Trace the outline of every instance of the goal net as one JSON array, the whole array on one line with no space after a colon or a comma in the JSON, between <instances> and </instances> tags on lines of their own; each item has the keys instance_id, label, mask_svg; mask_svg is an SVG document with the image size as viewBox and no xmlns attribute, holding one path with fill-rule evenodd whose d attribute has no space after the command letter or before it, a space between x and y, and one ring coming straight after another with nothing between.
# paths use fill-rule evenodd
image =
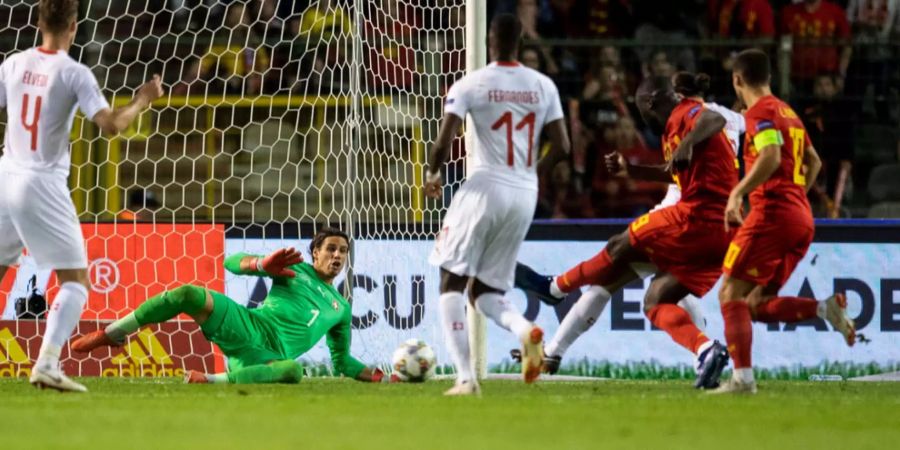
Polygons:
<instances>
[{"instance_id":1,"label":"goal net","mask_svg":"<svg viewBox=\"0 0 900 450\"><path fill-rule=\"evenodd\" d=\"M113 105L128 103L135 88L155 73L161 74L167 93L124 134L109 139L79 115L73 130L71 188L88 246L93 289L77 335L125 315L151 295L188 283L209 287L253 308L264 298L271 281L227 274L222 268L223 256L237 252L263 253L285 246L298 246L309 260L307 248L312 234L325 224L341 227L353 237L351 264L339 285L352 296L354 319L353 354L366 363L387 364L394 348L406 338L421 338L435 346L441 363L450 363L442 348L436 305L437 273L426 261L437 224L453 190L463 179L462 147L456 148L446 173L450 183L441 202L426 200L421 193L426 148L438 131L445 89L465 72L466 0L315 0L308 2L261 0L223 3L204 0L83 0L72 57L90 67ZM222 365L195 325L186 317L135 335L124 348L86 358L65 354L65 369L72 375L178 375L183 369L222 370ZM16 316L15 299L29 297L28 280L35 275L37 287L51 300L57 285L51 274L38 270L26 254L20 267L0 285L2 320L0 330L0 372L24 376L38 352L42 320ZM0 58L40 44L36 2L0 0L0 42ZM327 373L327 350L321 344L305 358L315 373Z\"/></svg>"}]
</instances>

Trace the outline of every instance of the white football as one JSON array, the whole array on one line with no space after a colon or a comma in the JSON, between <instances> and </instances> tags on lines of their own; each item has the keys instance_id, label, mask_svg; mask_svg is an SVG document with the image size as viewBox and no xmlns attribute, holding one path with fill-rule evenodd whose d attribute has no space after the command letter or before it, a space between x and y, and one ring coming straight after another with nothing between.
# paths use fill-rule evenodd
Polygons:
<instances>
[{"instance_id":1,"label":"white football","mask_svg":"<svg viewBox=\"0 0 900 450\"><path fill-rule=\"evenodd\" d=\"M423 341L419 339L409 339L400 345L395 351L392 359L393 371L402 381L411 382L423 382L432 377L434 373L436 365L436 358L433 349Z\"/></svg>"}]
</instances>

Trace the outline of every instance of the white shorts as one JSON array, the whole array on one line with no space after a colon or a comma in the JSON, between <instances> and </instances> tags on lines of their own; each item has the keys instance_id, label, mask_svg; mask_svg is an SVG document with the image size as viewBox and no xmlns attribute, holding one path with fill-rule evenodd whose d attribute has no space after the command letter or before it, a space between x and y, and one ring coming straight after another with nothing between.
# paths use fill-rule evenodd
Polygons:
<instances>
[{"instance_id":1,"label":"white shorts","mask_svg":"<svg viewBox=\"0 0 900 450\"><path fill-rule=\"evenodd\" d=\"M519 249L531 224L537 201L537 193L533 190L504 185L485 178L474 178L465 182L454 197L443 221L441 230L436 239L434 249L429 258L430 263L457 275L476 278L488 286L505 291L513 287L515 268Z\"/></svg>"},{"instance_id":2,"label":"white shorts","mask_svg":"<svg viewBox=\"0 0 900 450\"><path fill-rule=\"evenodd\" d=\"M75 269L88 268L83 235L65 178L58 175L1 170L0 175L1 182L0 187L0 265L8 266L17 263L23 249L27 249L40 269Z\"/></svg>"},{"instance_id":3,"label":"white shorts","mask_svg":"<svg viewBox=\"0 0 900 450\"><path fill-rule=\"evenodd\" d=\"M665 198L651 211L654 211L671 206L677 203L681 198L681 191L676 184L669 184L667 192Z\"/></svg>"}]
</instances>

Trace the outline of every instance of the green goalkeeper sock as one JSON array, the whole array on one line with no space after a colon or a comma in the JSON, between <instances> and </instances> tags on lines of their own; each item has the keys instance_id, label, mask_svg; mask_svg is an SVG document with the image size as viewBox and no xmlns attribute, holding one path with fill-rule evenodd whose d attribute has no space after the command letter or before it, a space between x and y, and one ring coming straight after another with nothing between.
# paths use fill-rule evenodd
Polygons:
<instances>
[{"instance_id":1,"label":"green goalkeeper sock","mask_svg":"<svg viewBox=\"0 0 900 450\"><path fill-rule=\"evenodd\" d=\"M114 341L122 341L130 334L147 324L164 322L182 313L194 316L202 312L206 302L207 292L205 288L189 285L185 285L172 290L164 292L148 299L144 302L133 312L127 316L109 325L105 330L107 335Z\"/></svg>"},{"instance_id":2,"label":"green goalkeeper sock","mask_svg":"<svg viewBox=\"0 0 900 450\"><path fill-rule=\"evenodd\" d=\"M301 365L295 361L288 360L278 361L268 364L251 366L235 370L228 373L228 379L229 383L242 384L286 383L291 384L299 383L303 374L303 369Z\"/></svg>"}]
</instances>

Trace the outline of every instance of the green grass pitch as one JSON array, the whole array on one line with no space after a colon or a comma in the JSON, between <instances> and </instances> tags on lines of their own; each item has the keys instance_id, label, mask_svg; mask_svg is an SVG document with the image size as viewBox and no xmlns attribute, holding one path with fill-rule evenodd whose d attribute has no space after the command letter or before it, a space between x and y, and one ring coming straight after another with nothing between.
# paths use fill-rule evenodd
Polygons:
<instances>
[{"instance_id":1,"label":"green grass pitch","mask_svg":"<svg viewBox=\"0 0 900 450\"><path fill-rule=\"evenodd\" d=\"M590 448L679 449L886 449L900 441L900 383L764 381L758 394L750 397L709 397L694 391L686 381L606 381L526 385L510 381L487 381L482 398L444 398L440 393L451 385L449 381L433 381L421 384L368 385L348 380L312 378L293 386L182 385L177 379L84 379L90 394L64 394L34 389L23 380L0 379L0 443L7 449L83 448L88 449L378 449L586 449Z\"/></svg>"}]
</instances>

